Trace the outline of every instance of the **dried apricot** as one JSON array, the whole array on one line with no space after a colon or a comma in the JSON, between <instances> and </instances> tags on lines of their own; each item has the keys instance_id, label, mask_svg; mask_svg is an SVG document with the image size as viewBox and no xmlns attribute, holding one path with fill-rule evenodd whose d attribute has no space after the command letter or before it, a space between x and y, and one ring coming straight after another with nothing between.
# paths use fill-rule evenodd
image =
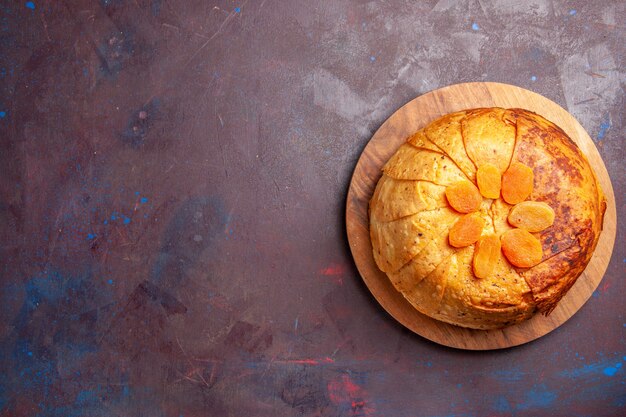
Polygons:
<instances>
[{"instance_id":1,"label":"dried apricot","mask_svg":"<svg viewBox=\"0 0 626 417\"><path fill-rule=\"evenodd\" d=\"M476 242L481 236L484 225L484 220L475 214L467 214L459 219L452 227L449 232L449 242L451 246L458 248L466 247Z\"/></svg>"},{"instance_id":2,"label":"dried apricot","mask_svg":"<svg viewBox=\"0 0 626 417\"><path fill-rule=\"evenodd\" d=\"M500 238L493 234L483 236L479 239L474 253L473 266L474 275L478 278L487 278L493 271L498 261L501 249Z\"/></svg>"},{"instance_id":3,"label":"dried apricot","mask_svg":"<svg viewBox=\"0 0 626 417\"><path fill-rule=\"evenodd\" d=\"M501 185L502 196L505 201L510 204L516 204L523 201L532 193L533 187L534 175L531 168L519 162L513 162L502 177L502 187Z\"/></svg>"},{"instance_id":4,"label":"dried apricot","mask_svg":"<svg viewBox=\"0 0 626 417\"><path fill-rule=\"evenodd\" d=\"M523 229L512 229L502 234L501 239L502 251L511 264L518 267L531 267L539 263L542 258L542 247L540 241L529 232Z\"/></svg>"},{"instance_id":5,"label":"dried apricot","mask_svg":"<svg viewBox=\"0 0 626 417\"><path fill-rule=\"evenodd\" d=\"M482 196L474 184L466 180L461 180L447 187L445 191L448 201L452 208L461 213L468 213L477 211L482 201Z\"/></svg>"},{"instance_id":6,"label":"dried apricot","mask_svg":"<svg viewBox=\"0 0 626 417\"><path fill-rule=\"evenodd\" d=\"M477 184L481 194L486 198L496 199L500 197L501 181L501 174L497 166L487 162L479 167L476 174Z\"/></svg>"},{"instance_id":7,"label":"dried apricot","mask_svg":"<svg viewBox=\"0 0 626 417\"><path fill-rule=\"evenodd\" d=\"M508 221L512 226L524 229L530 232L539 232L549 227L553 224L555 217L555 211L547 204L542 202L530 201L524 201L514 206L510 212L508 217Z\"/></svg>"}]
</instances>

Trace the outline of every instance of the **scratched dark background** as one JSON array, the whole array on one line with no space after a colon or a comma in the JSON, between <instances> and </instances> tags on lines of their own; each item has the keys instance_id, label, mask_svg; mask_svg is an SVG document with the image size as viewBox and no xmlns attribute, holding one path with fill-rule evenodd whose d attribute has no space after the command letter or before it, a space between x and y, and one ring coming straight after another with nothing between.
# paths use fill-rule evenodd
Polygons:
<instances>
[{"instance_id":1,"label":"scratched dark background","mask_svg":"<svg viewBox=\"0 0 626 417\"><path fill-rule=\"evenodd\" d=\"M611 264L597 292L576 315L556 331L530 344L502 351L473 353L441 347L405 330L379 307L362 283L351 258L345 236L344 207L348 183L359 154L377 127L404 102L433 89L458 82L488 80L513 84L538 92L567 108L589 132L605 160L617 197L618 219L626 215L624 159L625 5L623 1L476 0L472 1L342 1L39 0L1 2L0 19L0 276L0 416L429 416L626 416L625 226L621 221Z\"/></svg>"}]
</instances>

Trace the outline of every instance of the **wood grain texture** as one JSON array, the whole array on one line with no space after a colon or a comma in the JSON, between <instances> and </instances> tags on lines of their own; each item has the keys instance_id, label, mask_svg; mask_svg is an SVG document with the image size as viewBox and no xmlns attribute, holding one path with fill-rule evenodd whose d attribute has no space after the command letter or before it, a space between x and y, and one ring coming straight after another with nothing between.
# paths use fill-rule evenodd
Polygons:
<instances>
[{"instance_id":1,"label":"wood grain texture","mask_svg":"<svg viewBox=\"0 0 626 417\"><path fill-rule=\"evenodd\" d=\"M405 105L397 111L379 128L363 151L354 171L348 193L346 211L347 234L355 263L364 281L378 302L399 322L416 333L432 341L451 347L474 350L501 349L526 343L551 332L575 314L589 298L598 286L609 263L616 235L616 210L614 194L607 170L595 145L581 125L562 107L540 95L524 89L506 84L477 82L453 85L420 96ZM472 330L446 324L425 316L414 309L393 286L385 274L377 268L373 258L369 234L368 203L380 177L382 167L408 136L444 114L476 107L523 108L537 113L560 126L581 149L594 169L607 200L607 209L604 220L604 228L592 259L581 276L548 318L538 314L526 322L500 330Z\"/></svg>"}]
</instances>

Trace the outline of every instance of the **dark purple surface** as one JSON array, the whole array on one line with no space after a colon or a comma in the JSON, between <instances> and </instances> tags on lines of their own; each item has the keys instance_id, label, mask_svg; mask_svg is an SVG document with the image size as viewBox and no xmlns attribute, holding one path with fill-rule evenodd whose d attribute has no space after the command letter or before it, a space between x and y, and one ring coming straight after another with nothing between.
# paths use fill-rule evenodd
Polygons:
<instances>
[{"instance_id":1,"label":"dark purple surface","mask_svg":"<svg viewBox=\"0 0 626 417\"><path fill-rule=\"evenodd\" d=\"M34 1L2 2L0 42L0 236L1 240L0 329L0 415L5 416L495 416L626 416L625 226L621 221L610 269L593 297L570 321L540 340L509 350L473 353L440 347L406 331L379 307L359 278L345 240L344 205L348 182L360 152L378 126L401 105L423 92L458 82L487 80L513 84L538 92L564 106L582 123L598 146L613 180L619 218L625 215L624 122L625 2L484 0L451 2L258 1Z\"/></svg>"}]
</instances>

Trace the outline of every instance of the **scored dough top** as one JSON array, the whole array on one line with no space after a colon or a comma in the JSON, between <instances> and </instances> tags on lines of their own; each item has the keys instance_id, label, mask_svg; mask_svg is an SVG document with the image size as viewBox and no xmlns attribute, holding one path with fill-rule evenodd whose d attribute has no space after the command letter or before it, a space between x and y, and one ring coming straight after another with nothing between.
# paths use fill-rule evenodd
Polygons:
<instances>
[{"instance_id":1,"label":"scored dough top","mask_svg":"<svg viewBox=\"0 0 626 417\"><path fill-rule=\"evenodd\" d=\"M370 232L375 260L379 268L386 273L395 287L418 311L440 320L465 327L486 329L503 327L529 318L537 310L547 314L552 310L582 272L590 259L600 234L606 204L603 193L587 160L570 138L558 127L537 114L521 109L483 108L449 114L436 120L410 137L387 162L370 203ZM515 268L501 253L491 276L479 280L473 275L472 262L475 245L459 249L448 245L449 228L463 215L450 208L445 195L446 187L464 179L476 184L476 168L489 162L504 173L512 162L520 162L531 168L534 174L534 188L529 200L547 203L556 213L553 226L534 234L542 244L543 256L540 263L530 268ZM484 199L478 212L485 222L484 232L499 235L513 227L506 220L512 207L502 199Z\"/></svg>"}]
</instances>

